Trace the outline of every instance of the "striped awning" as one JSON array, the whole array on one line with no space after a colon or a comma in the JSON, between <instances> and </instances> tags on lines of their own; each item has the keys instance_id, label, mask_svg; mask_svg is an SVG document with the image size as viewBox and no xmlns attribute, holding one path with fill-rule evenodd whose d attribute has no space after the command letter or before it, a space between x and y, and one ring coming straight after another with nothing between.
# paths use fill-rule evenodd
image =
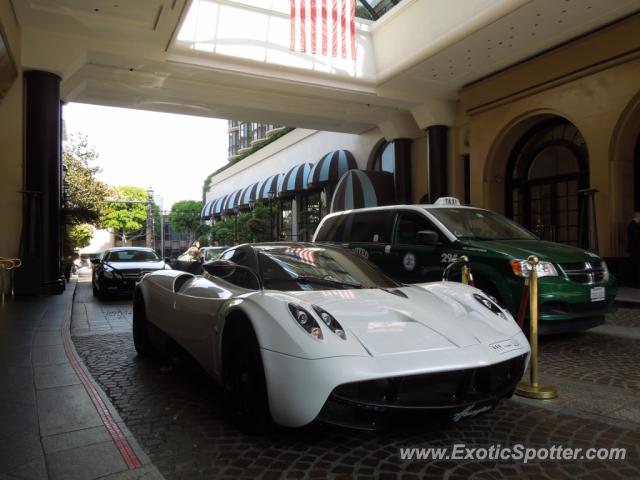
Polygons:
<instances>
[{"instance_id":1,"label":"striped awning","mask_svg":"<svg viewBox=\"0 0 640 480\"><path fill-rule=\"evenodd\" d=\"M229 194L226 199L222 208L222 213L234 213L234 209L238 207L240 197L243 190L239 189Z\"/></svg>"},{"instance_id":2,"label":"striped awning","mask_svg":"<svg viewBox=\"0 0 640 480\"><path fill-rule=\"evenodd\" d=\"M256 182L249 185L242 190L238 204L239 208L251 208L251 202L255 202L257 199L257 194L260 186L260 182Z\"/></svg>"},{"instance_id":3,"label":"striped awning","mask_svg":"<svg viewBox=\"0 0 640 480\"><path fill-rule=\"evenodd\" d=\"M201 217L203 220L207 220L211 219L211 207L212 207L215 200L211 200L207 202L206 202L203 207L201 211Z\"/></svg>"},{"instance_id":4,"label":"striped awning","mask_svg":"<svg viewBox=\"0 0 640 480\"><path fill-rule=\"evenodd\" d=\"M295 166L288 171L285 175L281 189L277 192L280 197L291 196L308 189L308 182L309 174L314 165L310 163L304 163Z\"/></svg>"},{"instance_id":5,"label":"striped awning","mask_svg":"<svg viewBox=\"0 0 640 480\"><path fill-rule=\"evenodd\" d=\"M285 175L283 173L279 173L270 176L262 182L258 190L257 196L257 200L269 200L269 194L272 193L275 197L281 189Z\"/></svg>"},{"instance_id":6,"label":"striped awning","mask_svg":"<svg viewBox=\"0 0 640 480\"><path fill-rule=\"evenodd\" d=\"M328 183L337 183L340 179L347 171L358 168L355 158L348 150L335 150L327 154L314 165L309 176L308 182L310 187L319 187Z\"/></svg>"},{"instance_id":7,"label":"striped awning","mask_svg":"<svg viewBox=\"0 0 640 480\"><path fill-rule=\"evenodd\" d=\"M393 204L394 202L394 189L393 174L387 172L351 170L344 174L338 183L331 202L331 212Z\"/></svg>"},{"instance_id":8,"label":"striped awning","mask_svg":"<svg viewBox=\"0 0 640 480\"><path fill-rule=\"evenodd\" d=\"M225 201L227 197L227 195L223 195L225 196L218 197L214 202L211 209L212 211L212 217L215 218L220 218L223 212L222 209Z\"/></svg>"}]
</instances>

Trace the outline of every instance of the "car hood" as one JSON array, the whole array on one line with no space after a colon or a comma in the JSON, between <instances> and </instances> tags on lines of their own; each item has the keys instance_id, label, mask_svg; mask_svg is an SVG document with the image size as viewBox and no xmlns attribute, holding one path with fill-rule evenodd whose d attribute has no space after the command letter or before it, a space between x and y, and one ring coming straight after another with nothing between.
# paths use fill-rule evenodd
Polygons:
<instances>
[{"instance_id":1,"label":"car hood","mask_svg":"<svg viewBox=\"0 0 640 480\"><path fill-rule=\"evenodd\" d=\"M145 262L106 262L104 263L112 267L117 270L134 270L138 269L147 271L148 270L156 270L165 268L165 261L151 262L147 261Z\"/></svg>"},{"instance_id":2,"label":"car hood","mask_svg":"<svg viewBox=\"0 0 640 480\"><path fill-rule=\"evenodd\" d=\"M493 240L491 241L469 241L464 244L479 249L500 253L509 258L518 259L525 259L532 255L536 255L539 259L549 261L555 263L563 263L593 261L600 258L598 255L579 248L557 243L539 240Z\"/></svg>"},{"instance_id":3,"label":"car hood","mask_svg":"<svg viewBox=\"0 0 640 480\"><path fill-rule=\"evenodd\" d=\"M504 319L492 313L472 296L480 291L458 284L465 290L461 293L456 286L431 291L433 284L427 284L426 288L420 285L408 286L392 290L373 289L337 290L305 292L288 292L305 308L309 308L311 304L319 306L335 317L349 335L354 335L372 356L377 356L437 350L447 350L482 344L489 344L507 339L518 333L519 329L511 317Z\"/></svg>"}]
</instances>

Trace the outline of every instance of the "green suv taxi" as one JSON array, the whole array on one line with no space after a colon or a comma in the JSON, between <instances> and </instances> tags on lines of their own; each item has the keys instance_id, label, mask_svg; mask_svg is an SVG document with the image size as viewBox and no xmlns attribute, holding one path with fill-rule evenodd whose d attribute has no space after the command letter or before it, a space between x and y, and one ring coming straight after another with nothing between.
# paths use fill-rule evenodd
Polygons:
<instances>
[{"instance_id":1,"label":"green suv taxi","mask_svg":"<svg viewBox=\"0 0 640 480\"><path fill-rule=\"evenodd\" d=\"M476 286L493 296L516 317L518 312L526 273L526 259L531 255L538 255L540 333L544 334L583 330L603 323L605 314L612 310L617 289L615 279L609 272L605 261L595 253L571 246L540 240L531 233L500 214L480 208L462 206L450 200L443 204L386 206L345 211L327 215L316 229L313 241L339 244L354 251L367 258L396 280L408 283L435 281L441 279L445 266L465 254L469 259Z\"/></svg>"}]
</instances>

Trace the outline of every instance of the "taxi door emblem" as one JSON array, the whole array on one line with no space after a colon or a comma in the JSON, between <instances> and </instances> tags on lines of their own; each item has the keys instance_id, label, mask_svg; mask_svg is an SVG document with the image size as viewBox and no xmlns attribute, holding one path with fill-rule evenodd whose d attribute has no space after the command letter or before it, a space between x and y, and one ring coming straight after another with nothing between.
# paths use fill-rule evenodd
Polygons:
<instances>
[{"instance_id":1,"label":"taxi door emblem","mask_svg":"<svg viewBox=\"0 0 640 480\"><path fill-rule=\"evenodd\" d=\"M411 252L407 252L404 256L402 261L404 266L405 270L410 271L414 270L414 269L416 265L416 259L415 255Z\"/></svg>"}]
</instances>

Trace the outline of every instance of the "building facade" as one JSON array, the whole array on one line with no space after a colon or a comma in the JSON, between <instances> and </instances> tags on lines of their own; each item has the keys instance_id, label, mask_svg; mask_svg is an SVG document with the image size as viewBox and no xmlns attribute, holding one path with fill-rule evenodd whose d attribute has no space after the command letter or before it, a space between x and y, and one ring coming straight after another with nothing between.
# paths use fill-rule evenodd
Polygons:
<instances>
[{"instance_id":1,"label":"building facade","mask_svg":"<svg viewBox=\"0 0 640 480\"><path fill-rule=\"evenodd\" d=\"M448 124L426 130L408 129L401 136L377 127L359 135L297 129L213 177L206 201L212 202L254 182L261 182L274 173L286 174L300 164L311 163L311 168L332 151L345 150L353 155L358 169L366 171L384 171L393 175L393 198L396 203L424 203L444 194L458 197L462 202L491 209L507 215L543 239L596 250L608 258L626 257L626 226L634 210L640 208L640 38L640 15L636 14L546 51L461 88L450 111ZM287 196L276 194L271 200L282 203L281 215L286 216L284 237L308 241L310 228L305 219L309 210L325 215L330 209L332 188L317 189L301 183L300 190Z\"/></svg>"}]
</instances>

